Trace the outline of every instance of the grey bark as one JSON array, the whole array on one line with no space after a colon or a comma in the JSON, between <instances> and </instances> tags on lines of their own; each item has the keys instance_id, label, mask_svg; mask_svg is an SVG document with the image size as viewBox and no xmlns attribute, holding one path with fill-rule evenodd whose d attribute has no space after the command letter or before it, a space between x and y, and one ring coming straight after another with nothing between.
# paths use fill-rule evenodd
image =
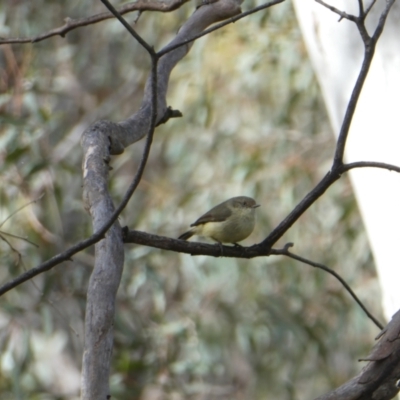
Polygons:
<instances>
[{"instance_id":1,"label":"grey bark","mask_svg":"<svg viewBox=\"0 0 400 400\"><path fill-rule=\"evenodd\" d=\"M377 338L379 340L368 357L362 359L359 361L368 361L368 363L357 376L353 378L338 388L317 398L316 400L386 400L393 399L397 394L399 390L400 362L400 343L399 339L400 325L400 309L392 318L388 325L382 331Z\"/></svg>"},{"instance_id":2,"label":"grey bark","mask_svg":"<svg viewBox=\"0 0 400 400\"><path fill-rule=\"evenodd\" d=\"M113 344L113 326L116 296L121 277L124 259L124 252L120 226L116 221L95 248L96 259L88 290L85 323L85 338L81 385L81 398L85 400L97 400L110 398L109 375ZM129 118L119 123L108 121L100 121L91 126L83 133L81 143L84 152L83 169L84 186L83 191L84 207L92 216L94 232L98 232L105 224L114 211L114 206L107 187L110 156L122 153L127 146L141 139L148 133L151 119L151 80L150 76L146 85L142 104L139 110ZM195 11L179 31L168 47L188 39L201 32L211 24L239 14L241 1L229 0L220 0L215 3L203 6ZM161 120L167 110L166 97L170 73L175 66L189 51L191 44L186 44L162 56L159 61L157 72L157 120Z\"/></svg>"}]
</instances>

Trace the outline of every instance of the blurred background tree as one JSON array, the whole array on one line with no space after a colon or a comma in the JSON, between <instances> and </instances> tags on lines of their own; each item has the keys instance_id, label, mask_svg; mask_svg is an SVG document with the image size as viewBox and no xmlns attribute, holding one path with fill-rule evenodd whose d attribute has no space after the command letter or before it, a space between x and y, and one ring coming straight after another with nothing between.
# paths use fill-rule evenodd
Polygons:
<instances>
[{"instance_id":1,"label":"blurred background tree","mask_svg":"<svg viewBox=\"0 0 400 400\"><path fill-rule=\"evenodd\" d=\"M377 330L335 279L322 272L280 257L245 260L192 257L129 244L118 300L112 378L112 396L119 399L163 400L197 399L309 399L343 382L361 368L355 361L368 352ZM254 197L261 204L255 233L243 243L249 244L262 240L318 181L330 165L335 142L290 2L250 16L197 41L192 49L173 72L168 98L171 106L182 111L183 116L157 128L148 166L141 184L120 219L122 225L175 238L202 213L227 198L241 194ZM40 247L12 238L1 242L1 283L9 280L91 233L91 221L82 208L80 135L88 125L99 118L122 120L139 106L150 62L142 49L116 21L110 20L35 44L3 45L0 49L0 151L1 163L0 222L24 204L45 195L10 218L0 230L28 238ZM79 395L79 373L82 355L85 294L94 256L91 248L75 256L73 261L59 266L3 296L0 309L0 389L3 399L76 399ZM342 275L376 316L381 319L380 295L371 254L348 179L343 176L291 229L279 243L294 242L297 253L330 266ZM66 17L77 18L105 11L98 2L7 1L0 11L0 37L34 36L60 25ZM167 43L195 6L188 4L170 14L144 13L136 24L137 31L158 49ZM118 203L138 164L143 145L140 141L112 161L111 191ZM243 10L259 5L254 0L244 3ZM125 17L132 24L137 16L134 12Z\"/></svg>"}]
</instances>

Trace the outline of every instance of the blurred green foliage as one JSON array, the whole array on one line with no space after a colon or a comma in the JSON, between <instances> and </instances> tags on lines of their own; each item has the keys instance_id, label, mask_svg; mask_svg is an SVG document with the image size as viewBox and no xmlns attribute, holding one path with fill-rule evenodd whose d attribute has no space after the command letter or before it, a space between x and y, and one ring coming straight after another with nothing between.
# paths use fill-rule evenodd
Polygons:
<instances>
[{"instance_id":1,"label":"blurred green foliage","mask_svg":"<svg viewBox=\"0 0 400 400\"><path fill-rule=\"evenodd\" d=\"M119 292L115 329L115 347L111 382L113 398L149 400L156 399L309 399L341 383L361 368L355 360L367 354L377 330L335 279L323 272L282 257L242 260L195 257L127 244L125 269ZM188 56L173 71L167 103L183 112L183 118L172 120L158 128L143 181L120 219L122 225L175 238L202 213L227 198L240 194L252 196L260 203L257 228L245 245L262 240L318 181L329 168L335 145L321 97L289 2L266 11L262 11L197 41ZM82 210L80 133L92 122L103 117L118 121L137 111L150 64L147 55L118 22L109 20L34 44L4 45L0 47L0 153L1 163L0 222L17 209L44 194L40 200L16 213L0 229L29 239L40 247L5 236L16 251L6 241L0 241L1 259L0 282L5 282L33 267L91 233L90 217ZM79 395L79 372L82 354L85 295L93 261L93 249L88 250L3 296L0 308L0 389L2 399L76 399ZM368 244L347 176L342 177L291 229L277 245L295 242L294 252L330 266L342 275L375 314L381 317L379 289ZM33 36L63 24L65 17L78 18L105 11L100 2L38 0L31 2L8 0L0 12L0 37ZM157 50L166 44L194 9L191 3L170 14L144 13L134 27ZM117 204L136 170L143 147L140 141L112 161L111 191ZM258 4L253 1L243 4L245 10ZM133 24L135 13L125 16Z\"/></svg>"}]
</instances>

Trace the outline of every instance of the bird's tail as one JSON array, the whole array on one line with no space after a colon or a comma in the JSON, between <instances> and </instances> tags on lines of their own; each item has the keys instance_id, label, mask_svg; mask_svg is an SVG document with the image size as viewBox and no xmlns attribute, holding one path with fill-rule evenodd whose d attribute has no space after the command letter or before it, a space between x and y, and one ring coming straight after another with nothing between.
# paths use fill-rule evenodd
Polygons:
<instances>
[{"instance_id":1,"label":"bird's tail","mask_svg":"<svg viewBox=\"0 0 400 400\"><path fill-rule=\"evenodd\" d=\"M191 230L188 231L179 236L178 239L185 240L187 240L194 235L194 232Z\"/></svg>"}]
</instances>

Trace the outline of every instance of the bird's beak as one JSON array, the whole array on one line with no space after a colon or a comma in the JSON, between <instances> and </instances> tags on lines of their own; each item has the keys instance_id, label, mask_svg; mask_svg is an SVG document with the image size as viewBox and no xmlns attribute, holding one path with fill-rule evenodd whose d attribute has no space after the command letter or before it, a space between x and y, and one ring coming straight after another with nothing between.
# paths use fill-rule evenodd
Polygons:
<instances>
[{"instance_id":1,"label":"bird's beak","mask_svg":"<svg viewBox=\"0 0 400 400\"><path fill-rule=\"evenodd\" d=\"M253 208L256 208L261 206L258 204L254 205Z\"/></svg>"}]
</instances>

